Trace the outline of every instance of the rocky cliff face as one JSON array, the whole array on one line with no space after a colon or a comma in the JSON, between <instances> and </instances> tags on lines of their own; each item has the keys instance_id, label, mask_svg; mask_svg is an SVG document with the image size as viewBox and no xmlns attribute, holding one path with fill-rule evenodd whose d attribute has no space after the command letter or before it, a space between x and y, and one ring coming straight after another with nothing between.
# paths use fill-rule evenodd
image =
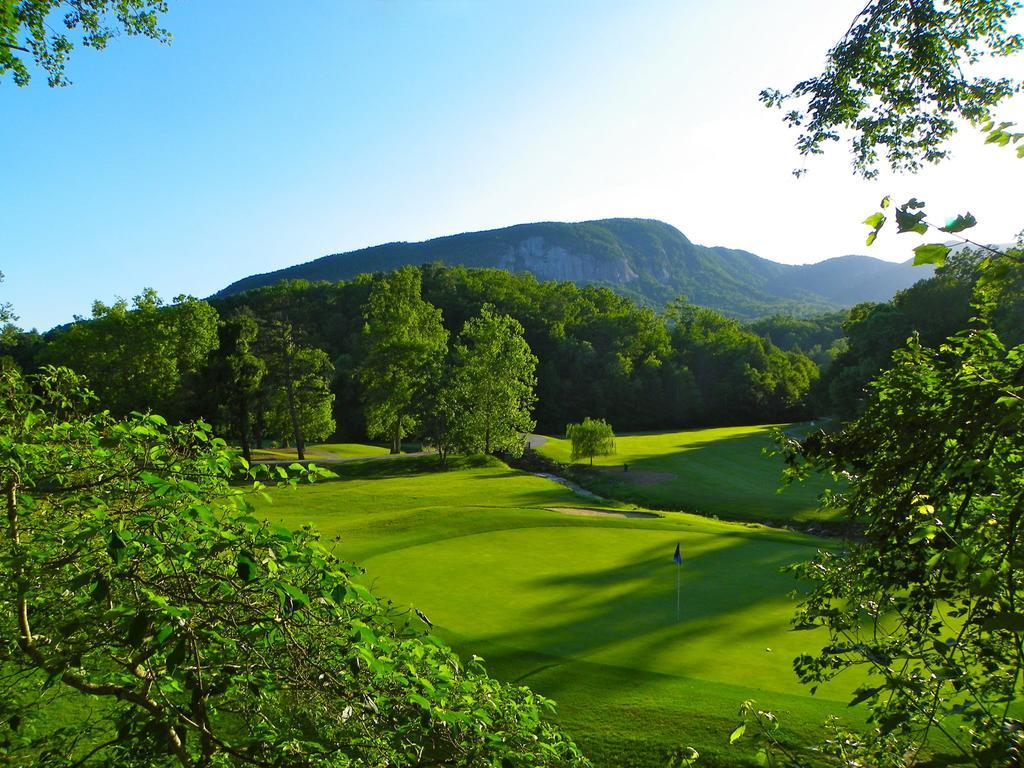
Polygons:
<instances>
[{"instance_id":1,"label":"rocky cliff face","mask_svg":"<svg viewBox=\"0 0 1024 768\"><path fill-rule=\"evenodd\" d=\"M533 236L507 248L495 266L514 272L530 272L541 280L569 281L583 284L604 282L608 283L629 284L639 277L629 265L625 256L597 258L590 254L571 251L561 246L548 243L543 236Z\"/></svg>"}]
</instances>

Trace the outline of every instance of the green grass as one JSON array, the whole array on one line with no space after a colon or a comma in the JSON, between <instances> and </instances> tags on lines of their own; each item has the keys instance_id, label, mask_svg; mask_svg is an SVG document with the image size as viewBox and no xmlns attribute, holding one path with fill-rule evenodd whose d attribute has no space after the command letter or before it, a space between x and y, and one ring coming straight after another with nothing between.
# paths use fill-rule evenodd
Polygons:
<instances>
[{"instance_id":1,"label":"green grass","mask_svg":"<svg viewBox=\"0 0 1024 768\"><path fill-rule=\"evenodd\" d=\"M333 461L389 455L389 448L380 446L356 443L332 443L309 445L306 449L306 457L311 460L328 461ZM262 448L252 450L254 460L293 460L297 458L296 450L292 448Z\"/></svg>"},{"instance_id":2,"label":"green grass","mask_svg":"<svg viewBox=\"0 0 1024 768\"><path fill-rule=\"evenodd\" d=\"M661 508L682 509L732 520L803 522L829 520L835 515L818 510L817 498L826 485L818 477L780 492L781 460L762 454L763 449L771 446L772 426L720 428L619 436L616 440L616 454L594 458L594 469L579 464L573 472L585 486L602 495ZM571 445L567 439L550 438L537 452L562 464L570 464ZM622 470L627 463L630 471Z\"/></svg>"},{"instance_id":3,"label":"green grass","mask_svg":"<svg viewBox=\"0 0 1024 768\"><path fill-rule=\"evenodd\" d=\"M404 606L415 606L431 618L440 634L464 654L484 655L492 672L505 680L520 680L558 702L561 722L600 766L662 766L669 748L690 744L703 752L702 765L743 765L749 754L745 745L725 746L741 702L750 697L781 715L784 732L798 742L809 743L828 713L843 712L849 685L823 689L812 699L795 680L790 660L822 640L813 633L789 631L794 582L779 567L811 556L823 540L749 524L726 523L676 512L654 520L571 516L549 507L624 507L585 500L555 483L510 469L495 461L464 462L456 471L434 473L435 458L401 458L393 461L340 464L336 481L274 492L274 504L262 508L263 514L294 527L312 521L329 537L340 535L339 554L366 567L365 583ZM681 619L676 621L676 570L671 556L678 541L683 549Z\"/></svg>"}]
</instances>

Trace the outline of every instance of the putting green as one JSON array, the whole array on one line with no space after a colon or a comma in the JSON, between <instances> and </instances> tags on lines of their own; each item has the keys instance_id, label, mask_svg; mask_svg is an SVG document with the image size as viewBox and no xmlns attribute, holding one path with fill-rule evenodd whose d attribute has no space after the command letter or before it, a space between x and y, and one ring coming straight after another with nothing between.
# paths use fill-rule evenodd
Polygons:
<instances>
[{"instance_id":1,"label":"putting green","mask_svg":"<svg viewBox=\"0 0 1024 768\"><path fill-rule=\"evenodd\" d=\"M561 722L599 766L663 766L671 748L689 744L702 751L704 765L742 765L749 756L747 745L726 746L740 703L750 697L781 715L784 731L794 742L811 743L828 714L841 711L851 684L822 690L812 699L796 681L790 666L793 656L820 646L820 636L790 630L792 578L778 571L782 565L810 557L824 541L794 533L673 513L652 519L564 514L555 507L626 509L623 505L596 503L550 481L510 469L494 461L472 463L445 473L430 471L434 458L401 458L396 460L339 465L339 480L274 493L275 504L261 508L266 516L293 526L312 521L329 537L340 536L339 553L365 566L364 582L403 608L420 609L461 653L484 655L491 672L506 680L520 680L558 702ZM679 542L684 563L678 572L671 558ZM680 576L680 621L676 621L676 573Z\"/></svg>"},{"instance_id":2,"label":"putting green","mask_svg":"<svg viewBox=\"0 0 1024 768\"><path fill-rule=\"evenodd\" d=\"M424 611L435 624L464 639L552 656L735 685L757 684L760 689L796 693L803 692L788 664L805 647L809 637L788 631L794 605L785 595L794 587L792 579L777 570L809 554L801 544L760 542L757 536L688 530L648 530L644 528L542 527L494 531L407 548L368 559L363 563L378 589ZM678 541L684 554L684 565L677 569L671 556ZM676 617L676 571L680 577L679 621Z\"/></svg>"},{"instance_id":3,"label":"putting green","mask_svg":"<svg viewBox=\"0 0 1024 768\"><path fill-rule=\"evenodd\" d=\"M818 478L780 492L782 464L778 458L765 455L764 450L772 447L772 424L618 436L615 455L595 457L592 470L588 465L578 467L586 486L602 495L665 508L682 509L733 520L781 521L809 521L831 519L835 514L818 510L818 497L826 485ZM570 464L571 444L567 439L549 438L536 452L559 463Z\"/></svg>"}]
</instances>

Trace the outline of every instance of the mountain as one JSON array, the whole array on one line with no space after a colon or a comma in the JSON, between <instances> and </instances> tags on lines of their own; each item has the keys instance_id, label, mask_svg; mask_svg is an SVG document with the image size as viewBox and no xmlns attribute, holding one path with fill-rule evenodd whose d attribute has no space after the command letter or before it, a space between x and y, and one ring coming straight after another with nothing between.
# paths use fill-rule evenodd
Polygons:
<instances>
[{"instance_id":1,"label":"mountain","mask_svg":"<svg viewBox=\"0 0 1024 768\"><path fill-rule=\"evenodd\" d=\"M443 237L416 243L392 243L326 256L306 263L236 281L215 295L225 296L287 280L334 281L350 279L359 274L393 270L402 266L440 262L450 266L485 267L532 273L540 280L561 280L606 286L641 303L659 307L683 293L694 304L710 307L732 316L747 319L779 312L805 314L832 310L865 301L883 301L931 274L931 270L862 256L844 256L809 265L783 265L746 251L694 244L674 227L657 220L609 219L577 223L543 222Z\"/></svg>"}]
</instances>

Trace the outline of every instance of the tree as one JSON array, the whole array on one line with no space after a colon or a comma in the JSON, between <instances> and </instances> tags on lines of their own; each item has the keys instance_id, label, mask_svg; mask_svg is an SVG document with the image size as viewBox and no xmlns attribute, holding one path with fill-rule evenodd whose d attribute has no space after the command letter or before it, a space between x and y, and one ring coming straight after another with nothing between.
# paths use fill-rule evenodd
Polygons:
<instances>
[{"instance_id":1,"label":"tree","mask_svg":"<svg viewBox=\"0 0 1024 768\"><path fill-rule=\"evenodd\" d=\"M976 765L1008 764L1010 750L1023 747L1021 726L1010 707L1022 694L1024 610L1019 594L1024 583L1024 471L1024 379L1024 345L1008 349L984 323L933 350L914 342L896 354L895 366L872 383L870 400L862 416L835 435L819 433L802 444L790 439L786 451L792 474L802 475L810 466L849 478L849 490L832 498L858 527L858 534L841 553L823 553L797 571L814 586L797 614L798 627L826 627L831 641L817 654L796 660L801 679L815 685L851 668L867 669L869 681L855 694L855 701L868 701L876 734L903 752L916 753L937 730Z\"/></svg>"},{"instance_id":2,"label":"tree","mask_svg":"<svg viewBox=\"0 0 1024 768\"><path fill-rule=\"evenodd\" d=\"M672 344L679 366L692 372L699 393L703 422L718 424L789 420L806 416L806 397L819 372L813 361L797 351L785 353L754 333L743 329L739 323L712 310L678 302L671 303L667 313L672 324Z\"/></svg>"},{"instance_id":3,"label":"tree","mask_svg":"<svg viewBox=\"0 0 1024 768\"><path fill-rule=\"evenodd\" d=\"M451 453L464 448L460 441L463 435L461 420L464 414L459 403L459 395L455 381L455 364L450 360L446 360L433 386L426 391L420 405L420 422L424 446L436 451L442 469L447 468L447 460Z\"/></svg>"},{"instance_id":4,"label":"tree","mask_svg":"<svg viewBox=\"0 0 1024 768\"><path fill-rule=\"evenodd\" d=\"M993 109L1020 89L1019 78L974 75L973 66L983 60L1008 57L1024 50L1024 37L1007 31L1008 23L1020 8L1015 0L869 0L839 42L829 51L824 71L795 85L788 93L766 88L760 96L767 105L781 107L794 100L798 105L784 116L786 122L800 130L796 145L801 155L821 154L826 143L841 140L843 130L849 134L855 169L865 177L875 176L881 148L886 163L895 170L916 170L925 162L938 162L947 156L946 142L957 131L956 118L979 122L988 119Z\"/></svg>"},{"instance_id":5,"label":"tree","mask_svg":"<svg viewBox=\"0 0 1024 768\"><path fill-rule=\"evenodd\" d=\"M470 319L463 328L455 354L455 368L452 378L455 391L458 442L465 451L489 453L503 451L516 456L521 455L524 447L524 435L536 426L530 415L536 398L535 393L537 360L524 338L522 325L509 315L496 315L491 305L483 305L478 317Z\"/></svg>"},{"instance_id":6,"label":"tree","mask_svg":"<svg viewBox=\"0 0 1024 768\"><path fill-rule=\"evenodd\" d=\"M159 26L159 16L167 11L166 0L20 0L16 2L6 0L0 3L0 79L10 72L16 85L26 86L32 78L25 60L26 55L45 72L51 87L68 85L70 81L65 76L65 65L74 45L70 35L57 30L55 26L63 25L69 33L78 33L82 45L101 51L117 33L122 31L130 36L143 36L165 43L170 42L170 34ZM51 20L56 13L61 15L61 21Z\"/></svg>"},{"instance_id":7,"label":"tree","mask_svg":"<svg viewBox=\"0 0 1024 768\"><path fill-rule=\"evenodd\" d=\"M575 461L581 458L588 458L592 467L594 456L611 455L616 452L615 437L611 425L601 419L592 419L587 417L581 423L568 425L566 429L566 436L571 442L571 459Z\"/></svg>"},{"instance_id":8,"label":"tree","mask_svg":"<svg viewBox=\"0 0 1024 768\"><path fill-rule=\"evenodd\" d=\"M415 268L405 267L380 279L371 292L364 310L365 323L363 335L365 354L357 376L362 388L366 411L367 432L371 438L386 437L390 439L392 454L400 453L402 437L417 426L420 401L438 376L447 350L448 333L442 326L441 311L421 298L421 275Z\"/></svg>"},{"instance_id":9,"label":"tree","mask_svg":"<svg viewBox=\"0 0 1024 768\"><path fill-rule=\"evenodd\" d=\"M203 367L210 352L217 347L218 314L207 302L184 296L176 297L173 304L167 306L151 288L133 298L131 306L122 299L109 306L97 301L93 306L91 319L79 319L73 324L57 333L43 354L44 362L65 365L86 376L96 389L104 405L118 415L148 410L179 416L191 409L188 389L192 379Z\"/></svg>"},{"instance_id":10,"label":"tree","mask_svg":"<svg viewBox=\"0 0 1024 768\"><path fill-rule=\"evenodd\" d=\"M587 766L574 745L542 718L550 703L525 689L489 679L477 661L465 666L442 642L425 635L357 582L358 568L339 559L311 528L292 530L254 518L235 472L236 456L201 423L171 426L157 415L133 414L121 421L94 408L95 399L72 371L50 368L31 378L0 366L0 485L7 522L0 543L0 718L0 753L12 766L291 766L420 765Z\"/></svg>"},{"instance_id":11,"label":"tree","mask_svg":"<svg viewBox=\"0 0 1024 768\"><path fill-rule=\"evenodd\" d=\"M249 313L240 312L233 317L221 322L219 329L219 349L211 357L209 369L210 387L218 401L218 406L225 414L224 422L239 440L243 457L247 462L251 461L252 418L267 371L265 362L253 352L257 345L259 325L256 319Z\"/></svg>"},{"instance_id":12,"label":"tree","mask_svg":"<svg viewBox=\"0 0 1024 768\"><path fill-rule=\"evenodd\" d=\"M802 477L813 467L847 480L847 491L825 498L846 509L856 533L841 550L823 553L795 570L813 586L796 615L798 627L825 627L831 641L817 653L795 660L800 679L816 685L850 668L867 670L868 682L855 693L851 703L868 702L871 728L866 734L842 734L825 748L841 765L905 765L930 746L929 737L938 731L963 761L980 766L1021 764L1024 729L1013 707L1022 694L1024 624L1018 595L1024 582L1020 520L1024 510L1024 433L1019 429L1024 415L1024 348L1007 346L992 328L993 298L1003 292L1022 263L1021 251L999 252L987 247L987 257L968 271L979 272L973 299L982 319L932 350L915 337L894 355L894 366L872 382L863 414L834 435L816 434L804 442L782 439L790 477ZM1024 41L1004 26L1020 5L1014 2L872 0L830 56L824 74L798 85L789 97L811 96L811 112L797 143L802 153L815 153L843 127L853 130L854 168L871 176L881 147L891 168L912 170L945 157L944 145L959 116L979 120L1020 86L1009 78L968 77L964 70L982 58L1018 53ZM927 222L922 203L913 198L894 210L898 231L925 233L932 228L957 236L976 222L965 213L939 227ZM939 242L915 248L915 262L942 265L951 248ZM1005 145L1022 139L990 121L982 129L990 142ZM886 222L890 200L883 199L881 210L864 221L872 228L868 245ZM794 110L786 121L800 126L805 116ZM772 104L786 99L776 92L762 95Z\"/></svg>"},{"instance_id":13,"label":"tree","mask_svg":"<svg viewBox=\"0 0 1024 768\"><path fill-rule=\"evenodd\" d=\"M299 344L296 340L292 324L283 320L272 320L264 324L260 334L261 346L266 364L269 395L265 404L267 408L266 420L272 431L294 442L298 459L304 461L306 440L327 438L335 429L332 411L334 396L330 389L333 366L326 352L320 349Z\"/></svg>"}]
</instances>

